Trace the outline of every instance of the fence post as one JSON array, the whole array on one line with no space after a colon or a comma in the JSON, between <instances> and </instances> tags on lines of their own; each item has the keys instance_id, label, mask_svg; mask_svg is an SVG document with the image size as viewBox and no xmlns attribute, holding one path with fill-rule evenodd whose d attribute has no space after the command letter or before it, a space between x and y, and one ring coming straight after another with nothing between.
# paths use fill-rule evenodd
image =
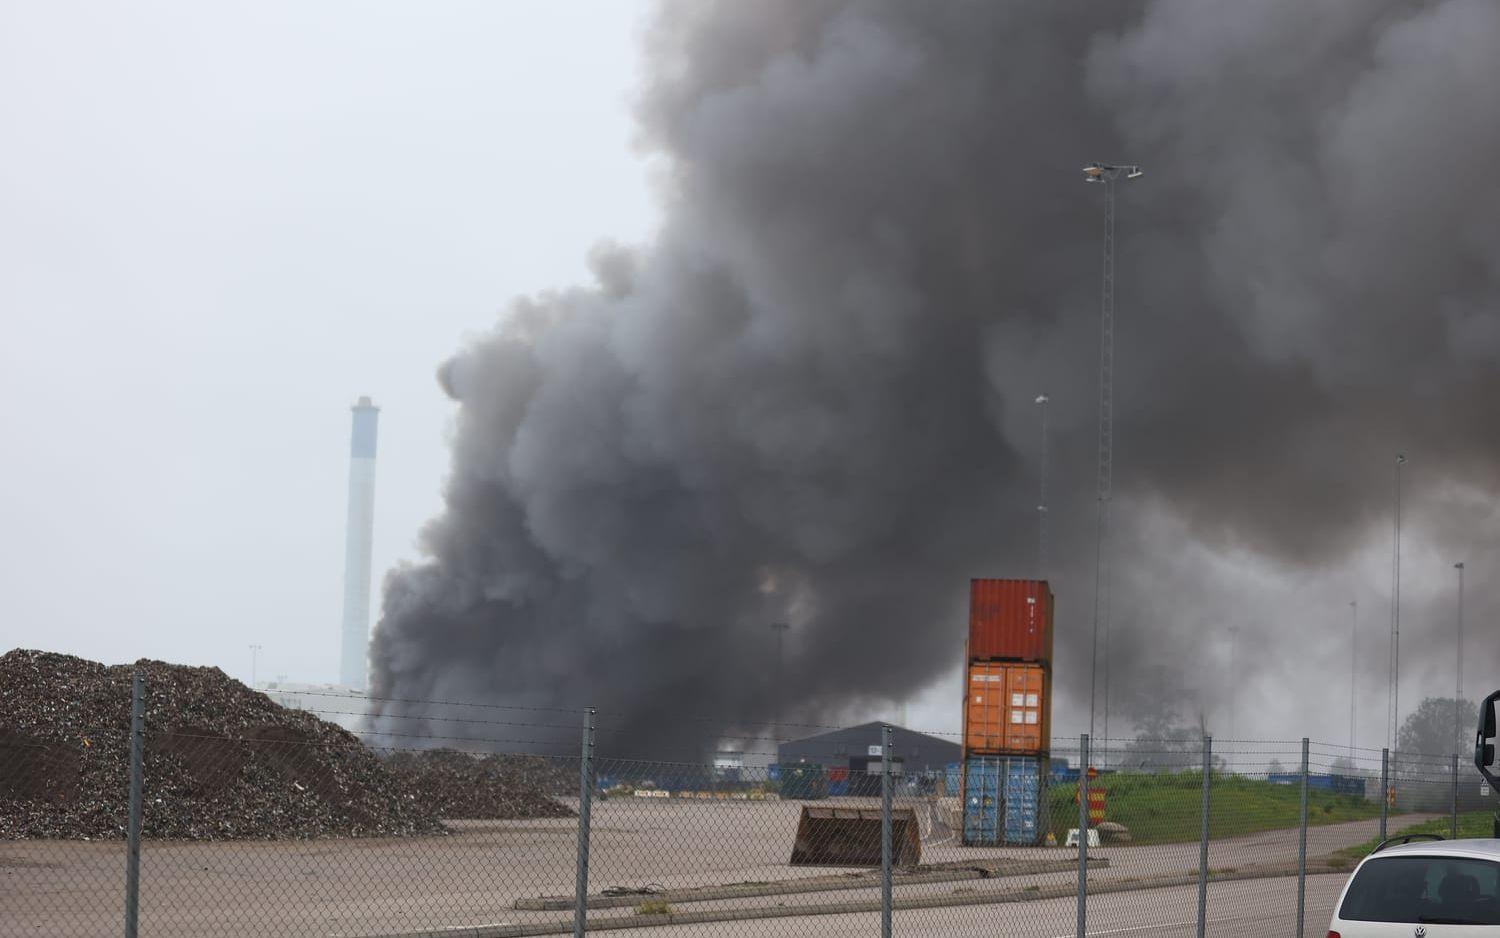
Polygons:
<instances>
[{"instance_id":1,"label":"fence post","mask_svg":"<svg viewBox=\"0 0 1500 938\"><path fill-rule=\"evenodd\" d=\"M1210 789L1212 737L1205 734L1202 741L1203 771L1202 785L1198 907L1197 918L1197 938L1205 938L1206 928L1207 896L1209 853Z\"/></svg>"},{"instance_id":2,"label":"fence post","mask_svg":"<svg viewBox=\"0 0 1500 938\"><path fill-rule=\"evenodd\" d=\"M1077 908L1077 920L1076 935L1080 938L1086 936L1087 908L1087 856L1089 809L1088 786L1088 773L1090 761L1090 739L1088 734L1081 734L1080 739L1079 817Z\"/></svg>"},{"instance_id":3,"label":"fence post","mask_svg":"<svg viewBox=\"0 0 1500 938\"><path fill-rule=\"evenodd\" d=\"M580 802L578 818L574 934L575 938L582 938L586 931L587 898L589 874L590 828L591 806L594 772L595 728L595 708L586 708L583 717L583 725L580 776Z\"/></svg>"},{"instance_id":4,"label":"fence post","mask_svg":"<svg viewBox=\"0 0 1500 938\"><path fill-rule=\"evenodd\" d=\"M1300 828L1299 833L1297 921L1297 938L1304 936L1305 918L1306 864L1308 822L1309 758L1309 739L1304 737L1301 742Z\"/></svg>"},{"instance_id":5,"label":"fence post","mask_svg":"<svg viewBox=\"0 0 1500 938\"><path fill-rule=\"evenodd\" d=\"M892 727L885 724L882 731L882 747L881 751L882 767L882 835L881 930L882 938L891 938L892 930Z\"/></svg>"},{"instance_id":6,"label":"fence post","mask_svg":"<svg viewBox=\"0 0 1500 938\"><path fill-rule=\"evenodd\" d=\"M130 753L127 833L127 852L125 914L125 938L138 938L140 845L142 818L143 783L144 717L145 689L142 673L138 670L133 673L132 687L131 746Z\"/></svg>"},{"instance_id":7,"label":"fence post","mask_svg":"<svg viewBox=\"0 0 1500 938\"><path fill-rule=\"evenodd\" d=\"M1381 785L1379 797L1381 807L1380 812L1379 836L1381 843L1387 839L1390 782L1389 781L1389 748L1383 748L1381 759Z\"/></svg>"},{"instance_id":8,"label":"fence post","mask_svg":"<svg viewBox=\"0 0 1500 938\"><path fill-rule=\"evenodd\" d=\"M1451 796L1450 830L1450 839L1458 839L1459 788L1458 775L1459 757L1456 753L1451 756L1452 785Z\"/></svg>"}]
</instances>

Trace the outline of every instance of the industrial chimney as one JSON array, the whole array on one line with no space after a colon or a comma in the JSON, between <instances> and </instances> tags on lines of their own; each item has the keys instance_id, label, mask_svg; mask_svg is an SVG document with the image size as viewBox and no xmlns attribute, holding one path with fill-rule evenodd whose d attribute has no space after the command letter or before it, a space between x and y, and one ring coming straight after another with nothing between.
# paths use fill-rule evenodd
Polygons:
<instances>
[{"instance_id":1,"label":"industrial chimney","mask_svg":"<svg viewBox=\"0 0 1500 938\"><path fill-rule=\"evenodd\" d=\"M379 410L368 396L361 396L352 407L351 454L347 513L343 615L341 635L340 684L360 692L366 690L368 669L369 609L372 551L375 464Z\"/></svg>"}]
</instances>

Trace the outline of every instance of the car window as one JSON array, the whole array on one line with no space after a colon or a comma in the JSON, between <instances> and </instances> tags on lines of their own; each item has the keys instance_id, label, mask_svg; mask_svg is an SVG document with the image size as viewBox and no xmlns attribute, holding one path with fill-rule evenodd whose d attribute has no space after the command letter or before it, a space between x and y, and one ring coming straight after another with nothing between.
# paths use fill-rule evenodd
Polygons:
<instances>
[{"instance_id":1,"label":"car window","mask_svg":"<svg viewBox=\"0 0 1500 938\"><path fill-rule=\"evenodd\" d=\"M1359 869L1346 895L1338 917L1350 921L1409 923L1500 925L1500 864L1487 860L1456 857L1395 856L1370 860Z\"/></svg>"}]
</instances>

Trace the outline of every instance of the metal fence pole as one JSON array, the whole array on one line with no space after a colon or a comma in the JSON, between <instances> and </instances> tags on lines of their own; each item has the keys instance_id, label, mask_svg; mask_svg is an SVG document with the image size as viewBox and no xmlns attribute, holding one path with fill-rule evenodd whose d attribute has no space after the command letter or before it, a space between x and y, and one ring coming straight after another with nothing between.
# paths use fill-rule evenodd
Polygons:
<instances>
[{"instance_id":1,"label":"metal fence pole","mask_svg":"<svg viewBox=\"0 0 1500 938\"><path fill-rule=\"evenodd\" d=\"M1301 744L1301 770L1300 817L1298 867L1297 938L1303 938L1305 925L1306 862L1308 823L1309 758L1309 738L1303 737Z\"/></svg>"},{"instance_id":2,"label":"metal fence pole","mask_svg":"<svg viewBox=\"0 0 1500 938\"><path fill-rule=\"evenodd\" d=\"M145 687L142 674L137 670L133 675L132 686L131 747L130 752L127 833L127 856L125 908L125 938L138 938L140 840L142 820Z\"/></svg>"},{"instance_id":3,"label":"metal fence pole","mask_svg":"<svg viewBox=\"0 0 1500 938\"><path fill-rule=\"evenodd\" d=\"M1383 748L1381 759L1381 785L1379 797L1381 807L1380 812L1379 837L1382 842L1387 839L1390 782L1389 781L1389 748Z\"/></svg>"},{"instance_id":4,"label":"metal fence pole","mask_svg":"<svg viewBox=\"0 0 1500 938\"><path fill-rule=\"evenodd\" d=\"M885 725L882 731L882 747L881 751L882 767L882 838L881 927L882 938L891 938L892 930L892 727Z\"/></svg>"},{"instance_id":5,"label":"metal fence pole","mask_svg":"<svg viewBox=\"0 0 1500 938\"><path fill-rule=\"evenodd\" d=\"M595 708L588 708L584 710L580 774L580 803L578 817L574 933L575 938L582 938L586 931L587 899L589 872L591 802L594 776L595 736Z\"/></svg>"},{"instance_id":6,"label":"metal fence pole","mask_svg":"<svg viewBox=\"0 0 1500 938\"><path fill-rule=\"evenodd\" d=\"M1459 788L1458 775L1459 757L1456 753L1451 756L1452 785L1451 794L1450 839L1458 839Z\"/></svg>"},{"instance_id":7,"label":"metal fence pole","mask_svg":"<svg viewBox=\"0 0 1500 938\"><path fill-rule=\"evenodd\" d=\"M1197 938L1204 938L1206 931L1207 899L1207 889L1209 870L1209 849L1210 791L1212 736L1204 736L1202 742L1202 783L1198 905L1197 918Z\"/></svg>"},{"instance_id":8,"label":"metal fence pole","mask_svg":"<svg viewBox=\"0 0 1500 938\"><path fill-rule=\"evenodd\" d=\"M1081 734L1080 741L1079 810L1077 909L1077 920L1076 935L1081 938L1086 935L1087 909L1087 856L1089 809L1088 786L1088 775L1090 755L1089 751L1090 739L1088 734Z\"/></svg>"}]
</instances>

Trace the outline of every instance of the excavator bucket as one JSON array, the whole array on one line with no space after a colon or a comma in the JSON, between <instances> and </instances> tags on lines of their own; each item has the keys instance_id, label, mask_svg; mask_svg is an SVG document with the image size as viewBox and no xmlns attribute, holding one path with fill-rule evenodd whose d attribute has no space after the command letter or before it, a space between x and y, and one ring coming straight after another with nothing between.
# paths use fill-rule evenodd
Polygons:
<instances>
[{"instance_id":1,"label":"excavator bucket","mask_svg":"<svg viewBox=\"0 0 1500 938\"><path fill-rule=\"evenodd\" d=\"M795 866L843 866L880 867L882 860L882 823L880 810L842 807L802 806L790 863ZM921 851L918 821L913 808L892 808L892 862L894 867L909 868L919 865Z\"/></svg>"}]
</instances>

